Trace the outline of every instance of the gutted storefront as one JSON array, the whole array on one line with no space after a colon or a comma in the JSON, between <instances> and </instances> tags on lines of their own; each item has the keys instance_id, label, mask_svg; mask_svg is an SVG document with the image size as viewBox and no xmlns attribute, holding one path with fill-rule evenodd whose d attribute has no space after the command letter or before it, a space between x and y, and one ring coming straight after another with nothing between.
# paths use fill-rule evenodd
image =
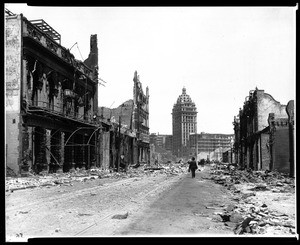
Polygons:
<instances>
[{"instance_id":1,"label":"gutted storefront","mask_svg":"<svg viewBox=\"0 0 300 245\"><path fill-rule=\"evenodd\" d=\"M6 166L17 174L25 174L31 170L39 173L43 171L51 172L66 171L78 167L87 167L100 164L99 140L101 132L105 130L105 126L96 122L96 116L98 105L98 64L97 35L91 35L91 48L89 58L83 62L75 59L69 50L60 45L60 35L43 20L29 21L21 15L6 16L6 37L5 41L6 53L5 73L6 82Z\"/></svg>"}]
</instances>

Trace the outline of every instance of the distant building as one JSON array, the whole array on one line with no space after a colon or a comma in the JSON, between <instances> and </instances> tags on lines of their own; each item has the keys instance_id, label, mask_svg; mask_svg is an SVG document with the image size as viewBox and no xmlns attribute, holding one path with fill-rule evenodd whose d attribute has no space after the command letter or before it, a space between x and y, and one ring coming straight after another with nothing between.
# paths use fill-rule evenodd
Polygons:
<instances>
[{"instance_id":1,"label":"distant building","mask_svg":"<svg viewBox=\"0 0 300 245\"><path fill-rule=\"evenodd\" d=\"M196 155L196 147L198 147L198 154L197 158L198 160L203 159L216 160L221 161L224 152L227 151L232 148L234 134L214 134L201 132L200 134L191 134L190 137L190 147L192 155Z\"/></svg>"},{"instance_id":2,"label":"distant building","mask_svg":"<svg viewBox=\"0 0 300 245\"><path fill-rule=\"evenodd\" d=\"M156 133L151 133L149 137L150 144L156 145L157 144L156 141L157 137Z\"/></svg>"},{"instance_id":3,"label":"distant building","mask_svg":"<svg viewBox=\"0 0 300 245\"><path fill-rule=\"evenodd\" d=\"M193 102L188 94L186 94L186 88L182 88L182 94L178 98L176 104L174 104L172 112L172 118L173 144L172 151L175 156L180 157L188 157L189 155L188 140L189 142L189 135L197 132L197 110L194 102Z\"/></svg>"},{"instance_id":4,"label":"distant building","mask_svg":"<svg viewBox=\"0 0 300 245\"><path fill-rule=\"evenodd\" d=\"M165 149L168 151L172 151L173 137L172 135L166 135L165 142Z\"/></svg>"},{"instance_id":5,"label":"distant building","mask_svg":"<svg viewBox=\"0 0 300 245\"><path fill-rule=\"evenodd\" d=\"M169 151L172 151L172 135L168 135L164 134L164 135L157 133L159 134L153 133L151 133L150 136L150 143L154 145Z\"/></svg>"}]
</instances>

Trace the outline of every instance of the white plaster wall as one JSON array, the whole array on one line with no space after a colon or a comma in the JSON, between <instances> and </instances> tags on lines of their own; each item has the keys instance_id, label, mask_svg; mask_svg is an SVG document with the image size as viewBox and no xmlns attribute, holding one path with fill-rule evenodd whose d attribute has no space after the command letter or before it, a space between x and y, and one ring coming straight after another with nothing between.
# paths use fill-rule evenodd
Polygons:
<instances>
[{"instance_id":1,"label":"white plaster wall","mask_svg":"<svg viewBox=\"0 0 300 245\"><path fill-rule=\"evenodd\" d=\"M21 81L21 26L22 20L20 15L16 15L18 16L8 17L5 21L5 103L6 118L5 122L6 132L5 138L6 150L6 166L12 169L15 173L19 172L20 143L19 134L20 113Z\"/></svg>"}]
</instances>

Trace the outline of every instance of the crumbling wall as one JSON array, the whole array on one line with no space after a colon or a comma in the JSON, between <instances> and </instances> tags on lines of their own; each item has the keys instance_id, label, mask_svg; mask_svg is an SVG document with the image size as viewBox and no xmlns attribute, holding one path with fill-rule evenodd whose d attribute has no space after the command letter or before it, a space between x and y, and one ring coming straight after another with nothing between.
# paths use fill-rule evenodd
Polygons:
<instances>
[{"instance_id":1,"label":"crumbling wall","mask_svg":"<svg viewBox=\"0 0 300 245\"><path fill-rule=\"evenodd\" d=\"M22 48L21 43L21 33L22 17L21 15L6 17L5 30L5 55L6 59L5 68L5 91L6 99L5 97L6 105L5 109L6 111L6 149L6 166L12 170L15 174L19 173L19 167L22 149L20 144L22 141L20 133L20 125L22 124L20 116L20 109L21 75L21 52Z\"/></svg>"},{"instance_id":2,"label":"crumbling wall","mask_svg":"<svg viewBox=\"0 0 300 245\"><path fill-rule=\"evenodd\" d=\"M274 113L276 117L280 117L278 118L284 117L288 118L286 111L286 107L285 105L281 105L280 102L276 101L272 96L259 90L258 89L257 104L257 109L258 131L262 130L268 126L268 119L269 113Z\"/></svg>"}]
</instances>

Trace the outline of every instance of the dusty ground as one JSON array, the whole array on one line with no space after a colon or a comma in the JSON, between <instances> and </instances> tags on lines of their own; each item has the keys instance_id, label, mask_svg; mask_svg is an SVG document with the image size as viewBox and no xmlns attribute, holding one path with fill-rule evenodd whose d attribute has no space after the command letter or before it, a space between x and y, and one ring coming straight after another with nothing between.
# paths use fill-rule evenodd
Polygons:
<instances>
[{"instance_id":1,"label":"dusty ground","mask_svg":"<svg viewBox=\"0 0 300 245\"><path fill-rule=\"evenodd\" d=\"M103 179L96 176L68 178L64 181L56 176L54 185L49 181L39 187L24 189L20 186L16 187L15 181L24 182L24 179L8 179L6 189L6 241L25 241L31 237L37 237L118 236L168 236L172 235L181 236L213 236L217 235L226 236L241 236L234 233L232 224L223 221L220 216L228 207L233 206L234 211L239 213L243 219L249 216L249 210L263 206L267 206L267 211L256 210L257 214L269 215L268 220L264 215L261 219L269 221L262 226L258 226L256 234L242 234L253 236L257 235L264 236L274 235L295 237L295 192L255 191L255 195L244 199L236 197L242 193L253 192L249 190L256 184L242 183L236 184L233 191L222 185L215 184L211 177L211 167L206 166L204 171L198 172L195 179L191 179L185 168L171 172L161 170L151 171L141 174L134 174L116 177L115 175ZM53 184L53 176L45 176L44 179L51 179ZM286 226L282 226L282 221L290 223ZM275 210L277 216L274 218Z\"/></svg>"}]
</instances>

